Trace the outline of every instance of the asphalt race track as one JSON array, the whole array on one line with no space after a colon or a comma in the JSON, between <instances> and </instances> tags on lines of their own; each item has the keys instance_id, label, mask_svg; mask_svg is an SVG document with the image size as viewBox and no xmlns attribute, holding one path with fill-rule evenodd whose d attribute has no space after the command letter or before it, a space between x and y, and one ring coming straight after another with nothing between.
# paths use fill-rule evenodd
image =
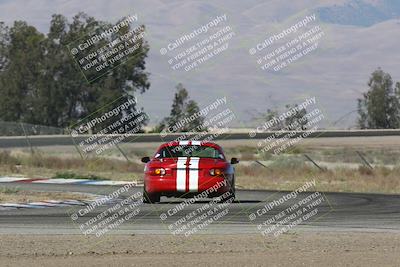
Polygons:
<instances>
[{"instance_id":1,"label":"asphalt race track","mask_svg":"<svg viewBox=\"0 0 400 267\"><path fill-rule=\"evenodd\" d=\"M325 201L318 205L318 214L312 218L296 226L296 229L311 231L315 230L322 231L369 231L400 232L400 196L392 195L351 193L321 193ZM35 234L80 234L79 225L109 208L113 204L109 204L97 208L74 222L70 216L81 208L80 206L33 209L26 209L0 210L0 233L14 234L18 233ZM253 221L249 220L249 215L256 212L270 202L288 194L289 192L238 190L235 202L229 205L229 213L222 218L205 227L200 233L220 233L224 234L249 233L258 233L257 225L291 206L294 202L289 200L270 211L265 215L256 217ZM186 207L178 213L164 220L160 220L160 214L164 213L182 203L182 199L166 198L162 197L160 204L144 204L140 206L140 213L108 233L115 234L166 234L172 232L167 228L170 224L175 222L181 217L205 205L208 201L197 202ZM105 195L118 189L118 186L65 185L47 184L20 184L8 183L1 186L8 187L17 187L24 189L43 191L82 192ZM136 192L142 192L142 187L135 187L120 196L122 199L128 197ZM308 197L312 192L299 194L297 200Z\"/></svg>"}]
</instances>

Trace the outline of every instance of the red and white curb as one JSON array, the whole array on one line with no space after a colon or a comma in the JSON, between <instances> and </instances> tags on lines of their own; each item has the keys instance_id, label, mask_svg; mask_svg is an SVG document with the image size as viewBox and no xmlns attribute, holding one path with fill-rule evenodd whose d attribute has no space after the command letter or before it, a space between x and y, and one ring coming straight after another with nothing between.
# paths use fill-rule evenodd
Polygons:
<instances>
[{"instance_id":1,"label":"red and white curb","mask_svg":"<svg viewBox=\"0 0 400 267\"><path fill-rule=\"evenodd\" d=\"M85 206L89 205L93 202L98 202L106 204L110 204L118 201L122 201L119 199L107 199L106 201L102 201L103 197L105 196L101 196L94 199L78 200L52 200L42 201L27 203L4 203L0 204L0 211L3 210L27 209L36 209L45 208L60 207L81 206Z\"/></svg>"},{"instance_id":2,"label":"red and white curb","mask_svg":"<svg viewBox=\"0 0 400 267\"><path fill-rule=\"evenodd\" d=\"M4 176L0 178L0 183L25 183L48 184L55 184L78 185L118 185L122 186L128 184L136 186L140 186L144 184L134 181L120 181L98 180L79 179L43 178L36 178L18 177ZM93 202L97 201L101 201L104 196L94 195L91 199L81 200L52 200L35 202L27 203L0 203L0 210L9 210L25 208L30 208L32 209L57 207L76 206L84 206L88 205ZM102 203L109 204L119 200L117 199L106 200Z\"/></svg>"},{"instance_id":3,"label":"red and white curb","mask_svg":"<svg viewBox=\"0 0 400 267\"><path fill-rule=\"evenodd\" d=\"M136 181L122 181L100 180L77 179L48 178L34 178L18 177L2 176L4 177L0 177L0 183L31 183L54 184L70 184L77 185L75 184L86 185L118 185L135 184L135 186L139 186L143 185L143 184Z\"/></svg>"}]
</instances>

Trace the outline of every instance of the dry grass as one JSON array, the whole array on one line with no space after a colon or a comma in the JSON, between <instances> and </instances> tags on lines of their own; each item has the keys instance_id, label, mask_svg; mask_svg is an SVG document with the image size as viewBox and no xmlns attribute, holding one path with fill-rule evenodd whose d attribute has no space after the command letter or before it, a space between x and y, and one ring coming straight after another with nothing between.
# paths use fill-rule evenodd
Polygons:
<instances>
[{"instance_id":1,"label":"dry grass","mask_svg":"<svg viewBox=\"0 0 400 267\"><path fill-rule=\"evenodd\" d=\"M17 174L26 175L30 177L67 178L92 179L132 180L137 180L143 172L143 165L135 162L128 162L124 160L109 158L92 158L82 159L78 157L64 157L48 156L43 153L36 153L32 155L27 153L17 152L19 153L12 153L9 151L0 151L0 172L3 174Z\"/></svg>"},{"instance_id":2,"label":"dry grass","mask_svg":"<svg viewBox=\"0 0 400 267\"><path fill-rule=\"evenodd\" d=\"M379 167L372 170L365 167L361 167L357 170L341 168L336 168L332 170L321 171L316 168L303 164L299 164L296 168L295 164L287 168L278 168L273 166L266 168L256 164L246 166L240 166L236 167L236 183L240 188L257 189L284 190L292 190L297 188L306 182L315 179L316 181L316 186L315 190L321 191L342 192L358 192L381 193L389 193L396 194L400 193L400 168L398 167L392 170L384 167Z\"/></svg>"},{"instance_id":3,"label":"dry grass","mask_svg":"<svg viewBox=\"0 0 400 267\"><path fill-rule=\"evenodd\" d=\"M242 162L236 166L236 181L239 188L282 190L292 190L313 178L318 182L316 190L325 191L353 192L392 193L400 193L400 164L394 164L394 168L390 169L382 165L372 170L363 166L356 154L346 148L338 148L331 151L314 148L295 147L289 153L276 156L269 154L258 155L253 147L243 146L227 147L225 154L230 157L238 157ZM0 175L22 174L31 177L44 177L87 178L135 181L141 181L143 176L143 164L138 161L140 154L149 155L151 149L146 147L139 151L128 147L123 149L129 156L135 151L137 160L133 162L128 162L119 155L113 154L97 158L82 159L75 154L69 153L50 153L50 151L36 153L32 155L26 151L17 150L0 152ZM333 168L327 171L321 171L313 166L306 164L302 153L306 153L316 160L331 158L336 160L339 167ZM368 153L374 159L381 158L383 162L397 163L400 153L389 149L385 150L379 148ZM361 166L357 169L347 169L342 167L340 163L346 161L355 162ZM267 159L273 162L266 168L254 162L258 159L263 160ZM344 157L345 154L355 158ZM373 162L378 163L379 159Z\"/></svg>"}]
</instances>

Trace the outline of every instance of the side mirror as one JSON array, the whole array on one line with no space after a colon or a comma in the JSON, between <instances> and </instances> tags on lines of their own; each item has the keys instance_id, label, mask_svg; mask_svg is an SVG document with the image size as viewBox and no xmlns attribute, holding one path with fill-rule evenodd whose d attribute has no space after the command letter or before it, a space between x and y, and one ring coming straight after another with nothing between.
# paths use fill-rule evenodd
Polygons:
<instances>
[{"instance_id":1,"label":"side mirror","mask_svg":"<svg viewBox=\"0 0 400 267\"><path fill-rule=\"evenodd\" d=\"M231 164L235 164L239 163L239 160L237 158L233 157L233 159L232 157L230 162Z\"/></svg>"},{"instance_id":2,"label":"side mirror","mask_svg":"<svg viewBox=\"0 0 400 267\"><path fill-rule=\"evenodd\" d=\"M150 158L146 156L147 157L142 157L141 160L141 162L146 163L150 161Z\"/></svg>"}]
</instances>

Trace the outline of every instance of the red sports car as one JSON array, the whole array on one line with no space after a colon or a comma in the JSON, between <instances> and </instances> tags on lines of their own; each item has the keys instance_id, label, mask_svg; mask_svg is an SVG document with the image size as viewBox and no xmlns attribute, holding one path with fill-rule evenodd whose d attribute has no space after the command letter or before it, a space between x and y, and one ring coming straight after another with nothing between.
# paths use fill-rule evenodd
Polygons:
<instances>
[{"instance_id":1,"label":"red sports car","mask_svg":"<svg viewBox=\"0 0 400 267\"><path fill-rule=\"evenodd\" d=\"M237 158L233 158L228 162L220 146L212 142L190 141L181 141L162 144L158 149L153 158L143 157L142 162L146 163L144 170L144 202L151 203L159 202L161 196L174 197L192 197L200 194L209 197L217 197L228 194L230 199L235 198L235 184L234 169L232 165L239 162Z\"/></svg>"}]
</instances>

